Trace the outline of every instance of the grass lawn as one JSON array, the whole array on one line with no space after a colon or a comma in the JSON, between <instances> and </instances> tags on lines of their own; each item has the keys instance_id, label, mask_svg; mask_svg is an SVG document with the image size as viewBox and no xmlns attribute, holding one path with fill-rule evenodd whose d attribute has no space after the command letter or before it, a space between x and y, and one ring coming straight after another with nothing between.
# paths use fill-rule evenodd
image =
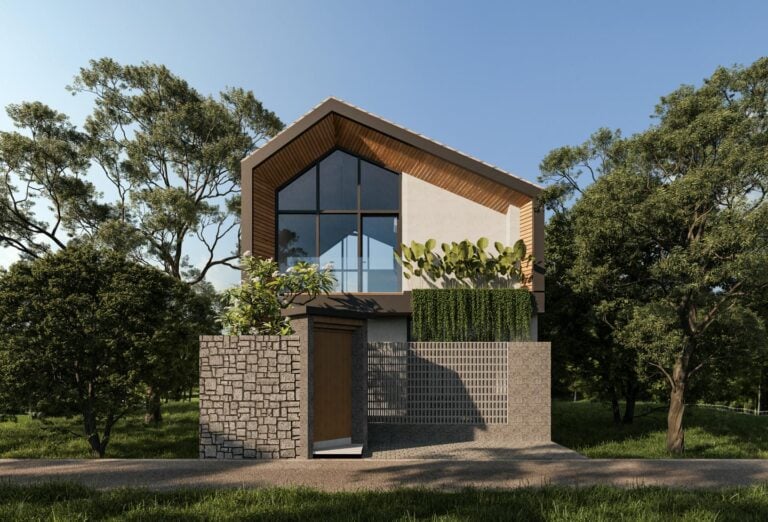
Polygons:
<instances>
[{"instance_id":1,"label":"grass lawn","mask_svg":"<svg viewBox=\"0 0 768 522\"><path fill-rule=\"evenodd\" d=\"M666 411L661 410L636 418L635 424L627 426L614 426L608 405L588 402L553 401L553 441L593 458L668 458L665 448ZM146 426L143 421L143 414L137 413L118 423L107 451L107 458L196 458L198 454L197 444L198 428L198 404L196 399L191 402L170 402L164 404L164 422L158 427ZM685 458L768 458L768 417L759 417L692 407L687 407L685 420L687 449ZM0 458L89 458L91 454L83 436L77 437L64 430L80 433L82 428L77 419L49 419L55 430L25 416L19 416L17 422L0 422ZM637 413L641 414L659 405L651 404L639 404Z\"/></svg>"},{"instance_id":2,"label":"grass lawn","mask_svg":"<svg viewBox=\"0 0 768 522\"><path fill-rule=\"evenodd\" d=\"M498 491L470 490L452 493L417 490L400 490L385 492L323 493L307 489L192 490L159 493L127 489L101 492L70 484L51 484L35 486L0 485L0 520L267 520L271 521L292 520L504 520L599 521L632 520L749 521L768 520L768 487L755 487L717 491L690 491L655 488L622 489L605 487L575 488L553 487Z\"/></svg>"},{"instance_id":3,"label":"grass lawn","mask_svg":"<svg viewBox=\"0 0 768 522\"><path fill-rule=\"evenodd\" d=\"M163 403L164 422L156 428L143 423L143 413L132 414L119 422L113 432L106 456L113 458L198 458L198 419L199 413L197 400ZM84 436L76 436L68 431L82 434L83 429L79 419L52 418L48 420L52 426L47 426L40 421L19 415L16 422L0 422L0 458L87 458L92 456Z\"/></svg>"},{"instance_id":4,"label":"grass lawn","mask_svg":"<svg viewBox=\"0 0 768 522\"><path fill-rule=\"evenodd\" d=\"M648 415L637 417L632 425L614 427L609 405L589 402L578 402L554 401L552 406L553 426L553 441L593 458L670 458L665 449L666 425L666 409L658 410ZM685 409L686 458L768 458L768 417L759 417L729 412L722 412L693 406ZM641 414L659 406L658 404L638 404L636 413Z\"/></svg>"}]
</instances>

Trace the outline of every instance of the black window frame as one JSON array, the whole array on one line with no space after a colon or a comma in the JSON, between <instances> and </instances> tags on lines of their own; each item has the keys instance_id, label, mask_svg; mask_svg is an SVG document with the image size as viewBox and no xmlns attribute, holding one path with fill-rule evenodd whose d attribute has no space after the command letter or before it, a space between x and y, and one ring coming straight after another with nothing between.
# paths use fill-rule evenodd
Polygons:
<instances>
[{"instance_id":1,"label":"black window frame","mask_svg":"<svg viewBox=\"0 0 768 522\"><path fill-rule=\"evenodd\" d=\"M320 216L334 214L357 215L357 251L358 267L357 292L346 292L342 290L333 293L402 293L402 272L399 279L399 290L388 292L363 292L363 272L362 259L363 249L362 226L363 216L395 217L397 221L397 244L395 248L396 254L401 255L402 233L402 174L388 168L379 162L364 158L344 148L336 147L303 168L295 175L275 189L275 221L274 234L275 240L274 259L279 262L278 254L279 250L279 227L280 215L315 215L315 250L313 258L319 261L320 255ZM320 210L320 188L319 165L326 158L339 151L354 157L357 161L356 197L357 203L355 210ZM398 182L398 206L397 211L390 209L362 209L361 182L362 161L368 162L397 176ZM315 178L315 210L281 210L279 206L279 194L281 190L306 173L314 168Z\"/></svg>"}]
</instances>

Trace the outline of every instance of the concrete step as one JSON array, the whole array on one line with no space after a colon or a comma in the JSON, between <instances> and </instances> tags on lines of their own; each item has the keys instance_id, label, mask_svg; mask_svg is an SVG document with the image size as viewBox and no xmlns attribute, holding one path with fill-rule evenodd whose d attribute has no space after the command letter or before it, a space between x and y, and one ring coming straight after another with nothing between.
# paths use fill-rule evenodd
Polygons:
<instances>
[{"instance_id":1,"label":"concrete step","mask_svg":"<svg viewBox=\"0 0 768 522\"><path fill-rule=\"evenodd\" d=\"M330 457L362 457L363 448L363 444L345 444L336 446L313 450L313 457L317 458Z\"/></svg>"}]
</instances>

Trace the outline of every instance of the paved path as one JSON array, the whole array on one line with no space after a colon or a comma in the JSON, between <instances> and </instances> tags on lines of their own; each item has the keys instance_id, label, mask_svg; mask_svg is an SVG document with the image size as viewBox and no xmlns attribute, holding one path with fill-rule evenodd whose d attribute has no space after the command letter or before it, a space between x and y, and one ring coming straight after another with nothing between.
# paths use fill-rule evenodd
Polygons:
<instances>
[{"instance_id":1,"label":"paved path","mask_svg":"<svg viewBox=\"0 0 768 522\"><path fill-rule=\"evenodd\" d=\"M97 488L142 487L161 490L182 487L252 487L301 485L330 491L403 487L426 487L444 489L458 489L469 487L505 488L549 484L581 485L608 484L623 486L650 485L708 488L751 484L768 481L768 460L611 460L605 459L472 461L418 460L387 461L365 459L361 460L255 461L143 460L0 460L0 483L8 481L22 483L61 480L73 481Z\"/></svg>"},{"instance_id":2,"label":"paved path","mask_svg":"<svg viewBox=\"0 0 768 522\"><path fill-rule=\"evenodd\" d=\"M478 461L528 460L557 459L587 459L584 456L570 449L555 443L521 446L517 446L497 440L474 440L472 441L420 445L410 442L399 444L391 441L387 442L379 442L373 441L369 443L369 456L374 459L396 460L411 459Z\"/></svg>"}]
</instances>

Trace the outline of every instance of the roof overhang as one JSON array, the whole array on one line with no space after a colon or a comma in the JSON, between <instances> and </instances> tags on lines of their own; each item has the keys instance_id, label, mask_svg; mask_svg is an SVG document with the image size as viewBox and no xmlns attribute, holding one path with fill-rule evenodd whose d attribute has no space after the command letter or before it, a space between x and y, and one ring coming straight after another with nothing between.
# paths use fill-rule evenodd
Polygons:
<instances>
[{"instance_id":1,"label":"roof overhang","mask_svg":"<svg viewBox=\"0 0 768 522\"><path fill-rule=\"evenodd\" d=\"M329 97L309 112L287 127L263 146L242 160L241 167L243 173L250 172L327 116L334 113L416 148L512 189L534 199L542 189L540 186L416 133L333 97Z\"/></svg>"}]
</instances>

